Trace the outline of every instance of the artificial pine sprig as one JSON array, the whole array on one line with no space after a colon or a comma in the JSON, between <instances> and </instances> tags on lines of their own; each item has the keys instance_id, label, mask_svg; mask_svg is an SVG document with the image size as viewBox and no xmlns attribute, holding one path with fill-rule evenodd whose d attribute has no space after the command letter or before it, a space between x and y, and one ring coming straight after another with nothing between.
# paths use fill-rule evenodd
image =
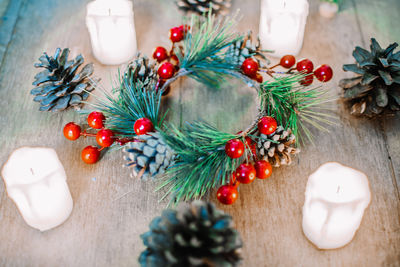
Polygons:
<instances>
[{"instance_id":1,"label":"artificial pine sprig","mask_svg":"<svg viewBox=\"0 0 400 267\"><path fill-rule=\"evenodd\" d=\"M309 140L312 141L312 135L307 125L307 123L321 130L326 130L325 125L333 124L331 120L332 116L321 111L327 108L323 104L332 100L327 94L327 92L318 87L303 87L300 83L304 78L305 74L298 74L289 76L277 77L272 80L260 84L259 91L261 109L266 112L267 115L272 116L277 120L279 124L291 129L296 136L300 137L300 129L304 133Z\"/></svg>"},{"instance_id":2,"label":"artificial pine sprig","mask_svg":"<svg viewBox=\"0 0 400 267\"><path fill-rule=\"evenodd\" d=\"M211 87L217 87L223 79L224 75L228 74L228 70L238 70L238 66L234 62L233 55L229 53L227 48L238 41L242 40L244 36L234 32L233 29L236 23L236 17L228 18L224 20L215 18L210 11L206 20L201 22L198 16L192 16L190 28L186 34L183 47L183 52L178 46L175 50L180 62L180 68L188 72L188 76Z\"/></svg>"},{"instance_id":3,"label":"artificial pine sprig","mask_svg":"<svg viewBox=\"0 0 400 267\"><path fill-rule=\"evenodd\" d=\"M221 132L208 124L203 122L196 122L192 124L187 124L181 129L171 126L167 127L165 131L160 131L166 143L176 152L175 164L166 171L168 175L165 180L160 186L160 188L167 187L167 194L172 196L170 203L201 198L212 189L228 182L231 177L233 172L239 164L240 159L232 159L227 156L224 149L226 142L239 136L237 135Z\"/></svg>"},{"instance_id":4,"label":"artificial pine sprig","mask_svg":"<svg viewBox=\"0 0 400 267\"><path fill-rule=\"evenodd\" d=\"M160 127L166 114L161 118L159 116L159 112L162 93L160 90L154 90L155 85L155 81L153 80L146 85L141 80L134 80L124 74L121 78L120 74L117 87L113 89L114 95L103 90L104 98L98 98L98 102L94 103L89 103L97 110L102 112L107 117L106 126L110 129L118 133L127 137L132 137L136 135L133 126L136 120L140 118L149 118L155 126Z\"/></svg>"}]
</instances>

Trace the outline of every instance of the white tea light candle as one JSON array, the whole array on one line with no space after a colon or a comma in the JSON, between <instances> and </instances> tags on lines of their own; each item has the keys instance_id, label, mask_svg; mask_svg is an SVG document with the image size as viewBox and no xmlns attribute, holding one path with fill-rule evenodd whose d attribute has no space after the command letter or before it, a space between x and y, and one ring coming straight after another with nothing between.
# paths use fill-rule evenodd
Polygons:
<instances>
[{"instance_id":1,"label":"white tea light candle","mask_svg":"<svg viewBox=\"0 0 400 267\"><path fill-rule=\"evenodd\" d=\"M297 55L302 47L303 40L306 21L308 15L309 5L307 0L261 0L261 13L259 31L260 40L263 48L274 51L271 55L278 57L281 57L285 55Z\"/></svg>"},{"instance_id":2,"label":"white tea light candle","mask_svg":"<svg viewBox=\"0 0 400 267\"><path fill-rule=\"evenodd\" d=\"M4 166L1 173L5 184L8 195L15 203L27 224L41 231L45 231L55 227L63 223L69 216L72 210L73 204L72 198L66 180L66 174L62 165L55 151L51 148L31 147L21 147L13 152Z\"/></svg>"},{"instance_id":3,"label":"white tea light candle","mask_svg":"<svg viewBox=\"0 0 400 267\"><path fill-rule=\"evenodd\" d=\"M124 63L132 59L135 54L137 49L136 36L134 22L134 16L132 6L132 2L127 0L97 0L87 4L87 10L86 23L90 34L92 49L93 53L97 60L106 65L116 65Z\"/></svg>"},{"instance_id":4,"label":"white tea light candle","mask_svg":"<svg viewBox=\"0 0 400 267\"><path fill-rule=\"evenodd\" d=\"M347 167L335 162L329 162L320 166L314 173L310 175L307 184L305 195L305 202L303 208L303 232L308 239L320 249L333 249L341 247L345 245L351 241L360 225L364 211L370 203L371 195L367 176L363 173L357 170Z\"/></svg>"}]
</instances>

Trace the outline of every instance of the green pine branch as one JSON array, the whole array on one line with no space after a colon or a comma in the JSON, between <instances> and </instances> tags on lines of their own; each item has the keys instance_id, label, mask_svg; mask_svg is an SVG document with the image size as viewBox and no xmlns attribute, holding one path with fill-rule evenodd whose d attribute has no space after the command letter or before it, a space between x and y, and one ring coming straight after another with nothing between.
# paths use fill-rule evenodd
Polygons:
<instances>
[{"instance_id":1,"label":"green pine branch","mask_svg":"<svg viewBox=\"0 0 400 267\"><path fill-rule=\"evenodd\" d=\"M302 140L301 132L312 142L312 135L309 127L310 125L320 130L327 131L326 126L332 124L334 117L326 113L326 108L324 104L333 100L326 91L318 87L306 87L301 85L300 82L305 77L304 73L290 76L281 77L261 83L259 93L261 104L261 109L265 111L267 115L272 116L283 126L292 130L296 137Z\"/></svg>"},{"instance_id":2,"label":"green pine branch","mask_svg":"<svg viewBox=\"0 0 400 267\"><path fill-rule=\"evenodd\" d=\"M164 116L159 119L159 113L162 93L161 90L154 90L155 85L155 81L151 82L145 86L143 82L130 78L124 74L123 76L119 75L117 86L112 89L113 94L101 89L103 97L94 96L97 98L97 102L93 103L86 103L92 106L96 110L102 112L106 117L106 127L121 135L128 137L136 136L133 127L134 124L137 119L145 117L151 120L156 127L161 127Z\"/></svg>"},{"instance_id":3,"label":"green pine branch","mask_svg":"<svg viewBox=\"0 0 400 267\"><path fill-rule=\"evenodd\" d=\"M234 32L233 28L236 24L236 17L228 18L224 20L220 19L217 20L210 10L205 21L200 21L199 17L193 15L191 21L190 30L186 35L182 51L177 47L175 52L179 59L180 63L180 68L189 72L188 76L211 87L218 87L224 79L224 76L228 75L230 70L237 70L237 66L233 64L234 60L232 60L233 55L227 51L229 46L234 43L243 39L244 36Z\"/></svg>"},{"instance_id":4,"label":"green pine branch","mask_svg":"<svg viewBox=\"0 0 400 267\"><path fill-rule=\"evenodd\" d=\"M167 143L175 152L177 157L175 165L167 170L167 175L164 179L159 188L166 188L166 192L165 196L172 195L170 203L201 198L208 193L212 189L229 182L233 171L239 166L240 159L232 159L227 156L224 149L227 141L240 137L237 135L221 132L209 125L203 122L196 122L192 124L186 124L181 130L173 126L166 127L165 131L160 131L164 139ZM243 155L246 157L247 152Z\"/></svg>"}]
</instances>

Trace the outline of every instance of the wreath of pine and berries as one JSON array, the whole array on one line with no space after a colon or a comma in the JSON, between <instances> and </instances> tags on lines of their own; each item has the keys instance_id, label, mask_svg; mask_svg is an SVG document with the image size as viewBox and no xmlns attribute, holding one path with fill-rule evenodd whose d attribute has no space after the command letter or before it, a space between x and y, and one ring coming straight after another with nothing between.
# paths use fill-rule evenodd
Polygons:
<instances>
[{"instance_id":1,"label":"wreath of pine and berries","mask_svg":"<svg viewBox=\"0 0 400 267\"><path fill-rule=\"evenodd\" d=\"M232 30L236 22L235 18L216 19L210 12L207 17L192 17L190 25L184 25L170 29L170 38L173 46L169 52L163 47L157 47L152 55L156 62L151 64L148 59L139 55L119 78L118 84L111 93L104 92L104 97L91 104L95 110L88 115L87 122L90 128L98 129L97 133L82 131L80 126L72 122L65 125L64 134L67 139L75 140L82 136L94 136L100 148L89 146L83 149L82 154L83 161L90 164L98 161L102 150L113 145L125 146L125 151L134 156L127 156L127 165L132 167L135 175L143 177L152 177L165 172L164 176L160 178L160 188L166 188L166 196L170 196L171 203L201 198L213 189L218 187L217 198L222 204L233 204L238 197L237 187L241 184L249 184L257 178L265 179L271 176L273 166L290 164L290 154L297 154L300 134L311 140L311 133L306 124L322 129L324 124L330 124L330 116L323 111L324 105L328 100L325 89L310 86L314 77L323 82L329 81L332 77L332 69L327 65L322 65L314 70L313 62L308 59L299 60L297 64L294 56L289 55L283 56L278 64L268 68L269 61L264 55L269 51L261 50L259 40L255 45L252 41L251 34L243 35ZM221 132L205 122L186 123L181 129L164 121L165 115L159 115L162 96L168 93L171 83L184 76L194 79L211 88L217 88L228 76L238 78L257 91L259 98L258 114L247 128L235 134ZM287 70L279 72L274 69L280 66ZM263 82L263 76L271 78Z\"/></svg>"}]
</instances>

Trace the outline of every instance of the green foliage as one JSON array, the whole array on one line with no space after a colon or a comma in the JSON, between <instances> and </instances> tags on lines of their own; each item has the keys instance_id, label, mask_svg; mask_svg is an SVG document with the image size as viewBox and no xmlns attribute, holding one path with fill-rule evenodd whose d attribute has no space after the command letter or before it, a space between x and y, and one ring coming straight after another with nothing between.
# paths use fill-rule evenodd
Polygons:
<instances>
[{"instance_id":1,"label":"green foliage","mask_svg":"<svg viewBox=\"0 0 400 267\"><path fill-rule=\"evenodd\" d=\"M338 5L340 7L342 4L343 0L321 0L319 1L333 3Z\"/></svg>"},{"instance_id":2,"label":"green foliage","mask_svg":"<svg viewBox=\"0 0 400 267\"><path fill-rule=\"evenodd\" d=\"M242 35L233 32L232 30L236 23L236 17L216 20L210 11L205 21L200 21L198 16L192 16L190 28L184 41L183 52L178 47L175 51L181 63L180 68L189 72L188 76L211 87L218 87L229 70L237 70L237 65L231 53L227 53L228 47L234 43L243 39Z\"/></svg>"},{"instance_id":3,"label":"green foliage","mask_svg":"<svg viewBox=\"0 0 400 267\"><path fill-rule=\"evenodd\" d=\"M171 202L176 202L200 198L206 194L212 189L228 182L232 173L237 167L240 161L239 159L232 159L227 156L224 149L226 142L239 136L221 132L209 125L203 122L196 122L192 124L186 124L181 130L173 126L166 127L166 130L161 133L166 142L176 153L176 164L166 171L168 175L159 188L166 187L167 191L166 195L172 194Z\"/></svg>"},{"instance_id":4,"label":"green foliage","mask_svg":"<svg viewBox=\"0 0 400 267\"><path fill-rule=\"evenodd\" d=\"M98 101L95 103L88 103L95 109L102 112L106 117L106 127L121 135L131 137L135 135L133 127L134 124L137 119L145 117L151 120L155 126L161 127L163 119L159 119L159 111L161 99L161 91L154 90L154 80L145 86L142 81L130 79L130 76L125 75L121 78L119 74L118 86L113 88L113 93L109 93L102 89L103 97L97 97Z\"/></svg>"},{"instance_id":5,"label":"green foliage","mask_svg":"<svg viewBox=\"0 0 400 267\"><path fill-rule=\"evenodd\" d=\"M311 142L312 136L307 124L311 125L321 130L326 130L323 124L332 124L331 120L332 116L323 112L324 108L323 104L330 101L329 97L326 92L317 87L303 87L299 82L306 76L303 74L298 74L289 76L276 78L270 81L267 81L261 84L259 92L262 110L266 111L267 115L273 116L277 120L279 124L291 129L296 137L302 137L298 135L302 131Z\"/></svg>"}]
</instances>

